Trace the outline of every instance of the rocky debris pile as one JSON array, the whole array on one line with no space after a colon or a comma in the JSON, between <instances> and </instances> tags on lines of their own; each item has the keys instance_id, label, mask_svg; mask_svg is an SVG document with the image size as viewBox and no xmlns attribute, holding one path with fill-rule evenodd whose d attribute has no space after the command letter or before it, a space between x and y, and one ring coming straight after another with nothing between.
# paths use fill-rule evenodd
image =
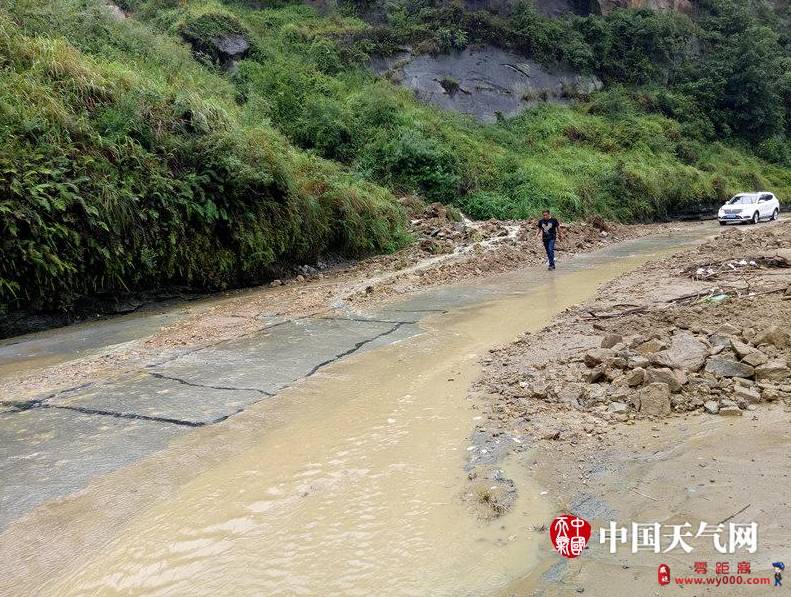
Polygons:
<instances>
[{"instance_id":1,"label":"rocky debris pile","mask_svg":"<svg viewBox=\"0 0 791 597\"><path fill-rule=\"evenodd\" d=\"M637 417L663 417L675 412L702 411L726 416L740 415L760 402L791 398L791 338L787 329L774 325L757 331L752 328L740 329L726 323L714 330L701 330L697 333L677 328L669 335L623 337L617 334L608 334L602 339L600 347L589 349L567 360L547 364L535 382L523 381L519 385L526 397L562 403L574 408L596 413L607 419L625 421Z\"/></svg>"},{"instance_id":2,"label":"rocky debris pile","mask_svg":"<svg viewBox=\"0 0 791 597\"><path fill-rule=\"evenodd\" d=\"M755 270L771 268L791 268L791 226L784 222L780 222L763 230L759 234L745 233L738 229L729 228L709 241L700 245L699 250L688 256L682 274L697 280L711 280L725 277L759 273Z\"/></svg>"}]
</instances>

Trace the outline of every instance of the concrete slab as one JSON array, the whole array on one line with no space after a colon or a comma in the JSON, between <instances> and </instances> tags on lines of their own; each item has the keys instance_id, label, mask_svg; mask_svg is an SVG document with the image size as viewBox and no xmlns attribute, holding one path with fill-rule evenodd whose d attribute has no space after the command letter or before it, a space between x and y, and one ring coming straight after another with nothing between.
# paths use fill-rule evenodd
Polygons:
<instances>
[{"instance_id":1,"label":"concrete slab","mask_svg":"<svg viewBox=\"0 0 791 597\"><path fill-rule=\"evenodd\" d=\"M226 388L252 389L262 392L274 393L301 378L310 375L322 366L354 352L375 339L396 331L400 324L377 321L331 319L304 319L286 323L243 338L230 341L176 359L150 370L161 376L195 385Z\"/></svg>"},{"instance_id":2,"label":"concrete slab","mask_svg":"<svg viewBox=\"0 0 791 597\"><path fill-rule=\"evenodd\" d=\"M47 401L48 405L66 407L99 413L115 413L132 417L144 417L172 423L196 426L217 422L242 410L247 406L267 396L263 393L251 390L234 390L192 386L181 382L159 378L149 372L143 372L101 384L84 389L63 393Z\"/></svg>"},{"instance_id":3,"label":"concrete slab","mask_svg":"<svg viewBox=\"0 0 791 597\"><path fill-rule=\"evenodd\" d=\"M56 408L37 408L20 412L0 414L0 477L2 484L0 495L0 529L39 504L73 493L83 487L94 477L108 473L163 448L173 437L190 429L173 424L90 415Z\"/></svg>"}]
</instances>

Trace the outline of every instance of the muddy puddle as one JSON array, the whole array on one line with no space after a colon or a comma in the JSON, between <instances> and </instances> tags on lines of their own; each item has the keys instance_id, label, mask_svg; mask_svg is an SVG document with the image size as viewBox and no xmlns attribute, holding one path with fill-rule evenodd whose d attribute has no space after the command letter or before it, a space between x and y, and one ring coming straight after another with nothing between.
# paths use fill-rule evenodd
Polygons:
<instances>
[{"instance_id":1,"label":"muddy puddle","mask_svg":"<svg viewBox=\"0 0 791 597\"><path fill-rule=\"evenodd\" d=\"M420 322L422 333L338 362L225 423L191 432L188 439L176 438L154 464L144 462L115 472L111 481L93 483L77 499L48 506L47 516L58 519L59 534L46 557L32 550L25 556L47 561L28 561L17 585L13 573L5 578L5 585L47 595L251 595L490 594L534 570L546 537L532 529L548 522L552 509L522 469L506 461L502 467L520 490L514 509L492 523L479 520L462 497L468 486L465 468L471 453L470 439L478 414L466 393L479 372L478 361L490 347L512 340L523 330L542 328L558 311L589 298L602 284L676 244L665 240L636 242L608 254L580 259L566 272L523 272L502 277L493 296L481 288L479 302L437 313ZM168 485L160 471L189 462L172 483L132 509L123 507L129 493L145 492L146 477L156 465L158 484ZM21 527L9 527L0 540L13 542L36 531L35 511ZM226 455L219 462L209 455L215 450Z\"/></svg>"}]
</instances>

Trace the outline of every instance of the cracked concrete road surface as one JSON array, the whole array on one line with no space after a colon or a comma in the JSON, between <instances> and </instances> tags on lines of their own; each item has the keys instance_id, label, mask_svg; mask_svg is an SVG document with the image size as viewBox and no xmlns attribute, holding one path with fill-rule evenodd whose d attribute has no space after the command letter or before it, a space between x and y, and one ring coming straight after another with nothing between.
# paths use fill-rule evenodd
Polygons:
<instances>
[{"instance_id":1,"label":"cracked concrete road surface","mask_svg":"<svg viewBox=\"0 0 791 597\"><path fill-rule=\"evenodd\" d=\"M542 505L524 500L499 525L484 528L461 507L465 457L476 413L465 398L483 352L530 327L540 328L557 312L590 296L603 283L661 253L703 237L699 229L630 241L570 260L557 272L526 270L452 287L436 288L397 300L362 314L336 310L327 315L286 319L263 317L258 329L204 346L174 351L166 358L85 383L31 397L0 395L0 557L7 564L0 594L317 594L369 594L389 587L400 593L455 594L460 590L489 593L524 574L534 548L511 538L543 519ZM0 345L0 374L19 362L35 367L142 337L180 315L171 312L100 322L20 338ZM450 559L437 568L428 556L451 540ZM324 553L325 564L317 567L316 553Z\"/></svg>"}]
</instances>

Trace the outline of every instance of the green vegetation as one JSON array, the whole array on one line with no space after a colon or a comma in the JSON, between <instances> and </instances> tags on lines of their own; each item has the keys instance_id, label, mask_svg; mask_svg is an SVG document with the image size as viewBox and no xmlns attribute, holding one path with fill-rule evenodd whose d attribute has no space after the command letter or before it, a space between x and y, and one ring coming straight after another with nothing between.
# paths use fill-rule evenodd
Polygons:
<instances>
[{"instance_id":1,"label":"green vegetation","mask_svg":"<svg viewBox=\"0 0 791 597\"><path fill-rule=\"evenodd\" d=\"M12 3L10 15L0 10L0 301L8 307L60 308L82 295L174 285L214 289L253 283L271 276L282 264L309 261L330 250L352 255L393 250L406 240L402 213L389 192L334 164L294 149L249 102L247 110L236 105L237 90L222 76L198 65L184 46L135 22L115 23L98 4L81 2L49 3ZM44 35L52 29L64 37Z\"/></svg>"},{"instance_id":2,"label":"green vegetation","mask_svg":"<svg viewBox=\"0 0 791 597\"><path fill-rule=\"evenodd\" d=\"M274 275L278 268L332 251L352 255L393 250L407 241L403 214L393 194L412 193L454 205L474 217L530 217L548 205L565 217L601 216L632 221L647 221L715 204L739 189L768 188L785 200L791 196L791 72L788 13L759 1L703 0L699 17L641 11L617 11L607 17L543 18L529 5L519 6L510 19L439 3L385 4L383 24L371 26L358 17L380 5L351 2L324 17L307 5L206 0L125 0L118 4L134 16L117 22L99 0L8 0L0 10L0 299L6 309L66 308L82 295L176 285L213 289L253 283ZM453 51L474 43L493 43L602 77L607 89L568 106L542 105L490 126L419 104L411 94L366 72L368 56L393 51L405 42L424 52ZM238 64L219 53L213 40L227 34L241 35L250 46Z\"/></svg>"}]
</instances>

